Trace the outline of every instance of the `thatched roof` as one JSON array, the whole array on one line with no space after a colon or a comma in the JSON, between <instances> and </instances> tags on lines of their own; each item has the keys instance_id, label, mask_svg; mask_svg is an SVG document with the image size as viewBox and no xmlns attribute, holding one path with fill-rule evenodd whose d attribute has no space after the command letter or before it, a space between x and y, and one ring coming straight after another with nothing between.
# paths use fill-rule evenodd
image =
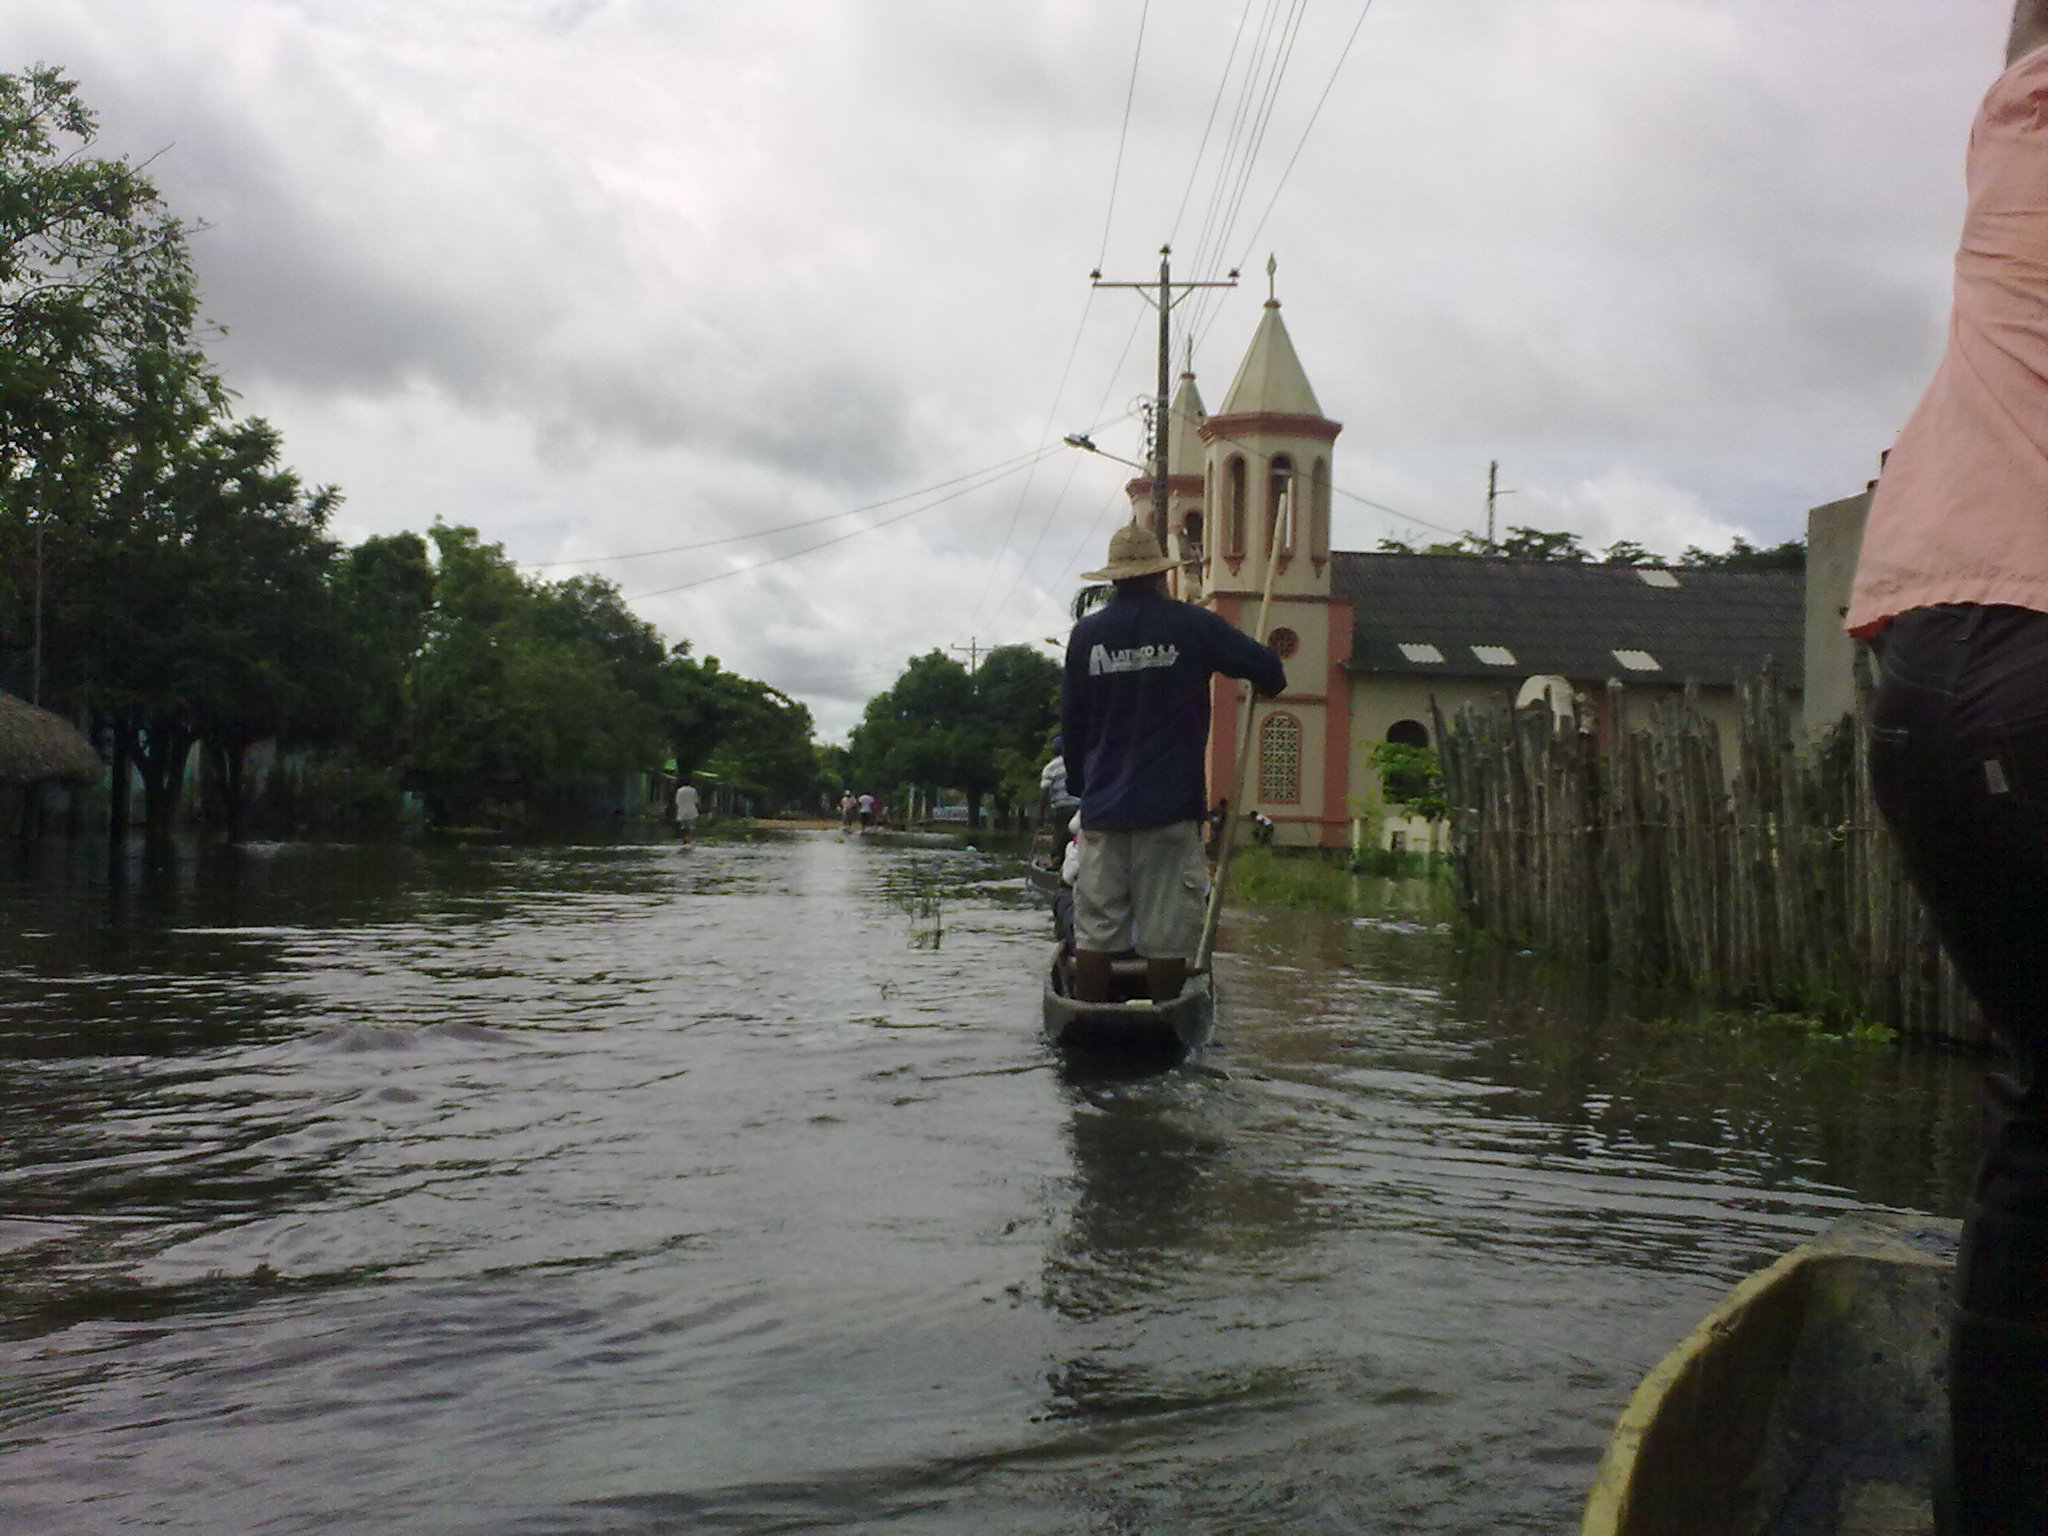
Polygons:
<instances>
[{"instance_id":1,"label":"thatched roof","mask_svg":"<svg viewBox=\"0 0 2048 1536\"><path fill-rule=\"evenodd\" d=\"M0 785L53 781L84 785L96 784L104 775L103 763L85 736L61 717L5 692L0 692Z\"/></svg>"}]
</instances>

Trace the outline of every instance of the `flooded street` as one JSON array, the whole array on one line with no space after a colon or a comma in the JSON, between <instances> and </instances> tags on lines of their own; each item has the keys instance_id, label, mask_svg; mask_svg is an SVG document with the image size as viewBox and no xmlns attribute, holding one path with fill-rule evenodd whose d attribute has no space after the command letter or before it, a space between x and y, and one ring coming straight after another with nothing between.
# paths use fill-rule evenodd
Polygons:
<instances>
[{"instance_id":1,"label":"flooded street","mask_svg":"<svg viewBox=\"0 0 2048 1536\"><path fill-rule=\"evenodd\" d=\"M813 833L742 842L520 848L271 846L126 874L46 848L0 873L0 1455L0 1530L468 1533L869 1531L899 1533L1567 1532L1609 1429L1635 1380L1727 1286L1851 1205L1953 1212L1967 1166L1973 1067L1936 1056L1657 1021L1509 951L1458 952L1413 888L1388 887L1384 918L1235 913L1224 929L1218 1042L1201 1062L1133 1082L1064 1079L1038 1037L1038 970L1049 924L1010 860Z\"/></svg>"}]
</instances>

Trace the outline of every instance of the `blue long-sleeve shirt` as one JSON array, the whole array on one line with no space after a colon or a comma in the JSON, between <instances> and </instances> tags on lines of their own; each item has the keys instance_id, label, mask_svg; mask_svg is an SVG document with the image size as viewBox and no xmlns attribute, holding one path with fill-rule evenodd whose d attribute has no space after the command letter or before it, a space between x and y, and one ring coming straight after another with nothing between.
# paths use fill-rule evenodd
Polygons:
<instances>
[{"instance_id":1,"label":"blue long-sleeve shirt","mask_svg":"<svg viewBox=\"0 0 2048 1536\"><path fill-rule=\"evenodd\" d=\"M1154 588L1127 588L1075 626L1069 640L1062 687L1062 740L1069 793L1080 797L1082 826L1097 831L1133 830L1202 818L1206 813L1204 761L1210 718L1210 677L1217 672L1249 681L1262 695L1278 695L1286 686L1280 656L1214 613L1172 598Z\"/></svg>"}]
</instances>

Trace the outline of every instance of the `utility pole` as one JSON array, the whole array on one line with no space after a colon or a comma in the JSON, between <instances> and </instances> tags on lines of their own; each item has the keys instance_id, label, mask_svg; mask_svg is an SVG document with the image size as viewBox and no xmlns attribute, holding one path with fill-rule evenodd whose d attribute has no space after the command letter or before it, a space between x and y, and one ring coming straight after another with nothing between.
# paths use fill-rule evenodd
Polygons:
<instances>
[{"instance_id":1,"label":"utility pole","mask_svg":"<svg viewBox=\"0 0 2048 1536\"><path fill-rule=\"evenodd\" d=\"M44 529L42 519L38 518L35 527L34 553L35 567L33 647L30 702L39 706L43 664L44 617Z\"/></svg>"},{"instance_id":2,"label":"utility pole","mask_svg":"<svg viewBox=\"0 0 2048 1536\"><path fill-rule=\"evenodd\" d=\"M1512 490L1502 490L1497 487L1498 460L1489 462L1486 502L1486 538L1488 554L1496 553L1499 546L1496 538L1495 509L1498 497L1516 493Z\"/></svg>"},{"instance_id":3,"label":"utility pole","mask_svg":"<svg viewBox=\"0 0 2048 1536\"><path fill-rule=\"evenodd\" d=\"M1152 460L1152 500L1155 529L1164 539L1168 509L1168 472L1170 393L1170 315L1172 306L1193 289L1235 287L1239 273L1233 268L1225 280L1173 282L1170 273L1170 246L1161 246L1159 274L1155 284L1151 282L1104 281L1099 268L1089 273L1095 288L1134 288L1158 311L1157 379Z\"/></svg>"},{"instance_id":4,"label":"utility pole","mask_svg":"<svg viewBox=\"0 0 2048 1536\"><path fill-rule=\"evenodd\" d=\"M968 669L971 676L978 671L978 658L979 654L978 637L971 636L970 641L966 646L952 645L947 648L957 651L966 651L970 658Z\"/></svg>"}]
</instances>

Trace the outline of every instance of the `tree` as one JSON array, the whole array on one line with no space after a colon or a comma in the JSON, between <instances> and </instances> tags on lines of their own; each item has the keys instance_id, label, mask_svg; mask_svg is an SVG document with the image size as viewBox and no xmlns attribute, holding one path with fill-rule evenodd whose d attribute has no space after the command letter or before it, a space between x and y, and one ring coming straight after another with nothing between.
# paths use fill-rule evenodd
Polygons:
<instances>
[{"instance_id":1,"label":"tree","mask_svg":"<svg viewBox=\"0 0 2048 1536\"><path fill-rule=\"evenodd\" d=\"M1486 542L1480 535L1468 532L1451 540L1417 545L1390 535L1382 538L1376 548L1382 553L1476 556L1488 553Z\"/></svg>"},{"instance_id":2,"label":"tree","mask_svg":"<svg viewBox=\"0 0 2048 1536\"><path fill-rule=\"evenodd\" d=\"M211 429L166 479L151 527L176 552L166 564L176 577L173 627L153 639L181 662L169 697L145 723L150 745L164 750L146 758L151 824L164 829L177 799L183 763L178 731L185 726L199 746L213 800L230 834L238 834L245 806L244 763L249 746L269 738L286 745L333 737L345 722L334 706L346 695L349 652L336 589L330 579L337 551L324 528L340 497L331 489L304 490L297 476L279 466L280 438L266 422L252 420Z\"/></svg>"},{"instance_id":3,"label":"tree","mask_svg":"<svg viewBox=\"0 0 2048 1536\"><path fill-rule=\"evenodd\" d=\"M850 769L859 784L959 789L967 796L970 822L980 824L982 800L993 794L1002 813L1030 799L1057 720L1060 666L1026 645L995 647L972 675L956 660L936 650L910 660L892 688L871 699L847 749Z\"/></svg>"},{"instance_id":4,"label":"tree","mask_svg":"<svg viewBox=\"0 0 2048 1536\"><path fill-rule=\"evenodd\" d=\"M749 679L724 671L717 657L694 658L688 641L676 643L664 664L661 709L662 728L679 776L685 779L702 772L755 702L747 686Z\"/></svg>"},{"instance_id":5,"label":"tree","mask_svg":"<svg viewBox=\"0 0 2048 1536\"><path fill-rule=\"evenodd\" d=\"M1510 526L1498 552L1504 557L1566 563L1583 563L1589 558L1576 533L1544 531L1525 526Z\"/></svg>"},{"instance_id":6,"label":"tree","mask_svg":"<svg viewBox=\"0 0 2048 1536\"><path fill-rule=\"evenodd\" d=\"M39 694L45 653L40 622L52 577L93 542L121 532L172 461L224 409L226 393L194 339L199 306L182 225L165 211L152 184L127 162L95 156L96 120L77 99L75 84L44 65L18 75L0 74L0 573L0 639L9 680Z\"/></svg>"},{"instance_id":7,"label":"tree","mask_svg":"<svg viewBox=\"0 0 2048 1536\"><path fill-rule=\"evenodd\" d=\"M708 769L725 786L758 800L766 810L781 810L794 803L808 806L815 800L819 758L811 739L813 724L808 708L765 683L724 674L735 683L730 695L740 701Z\"/></svg>"},{"instance_id":8,"label":"tree","mask_svg":"<svg viewBox=\"0 0 2048 1536\"><path fill-rule=\"evenodd\" d=\"M1041 768L1050 753L1050 741L1057 725L1062 674L1060 665L1028 645L1009 645L991 650L974 676L977 707L988 724L992 755L987 769L990 788L1001 816L1034 802Z\"/></svg>"},{"instance_id":9,"label":"tree","mask_svg":"<svg viewBox=\"0 0 2048 1536\"><path fill-rule=\"evenodd\" d=\"M1660 566L1666 563L1663 558L1634 541L1623 539L1610 544L1601 556L1601 563L1610 565L1637 566Z\"/></svg>"},{"instance_id":10,"label":"tree","mask_svg":"<svg viewBox=\"0 0 2048 1536\"><path fill-rule=\"evenodd\" d=\"M1738 536L1726 552L1710 552L1695 546L1686 548L1679 562L1683 567L1737 571L1804 571L1806 564L1806 551L1803 539L1795 539L1770 547L1759 547Z\"/></svg>"},{"instance_id":11,"label":"tree","mask_svg":"<svg viewBox=\"0 0 2048 1536\"><path fill-rule=\"evenodd\" d=\"M962 664L937 649L910 659L892 687L870 700L849 741L849 759L859 788L882 785L968 788L967 779L981 779L981 773L965 772L974 747L967 739L976 715L973 682Z\"/></svg>"},{"instance_id":12,"label":"tree","mask_svg":"<svg viewBox=\"0 0 2048 1536\"><path fill-rule=\"evenodd\" d=\"M631 687L615 648L645 651L608 584L584 580L551 588L524 580L497 545L483 545L475 529L438 524L430 531L438 556L435 605L415 673L416 731L413 774L440 816L465 816L494 803L508 816L566 812L572 792L652 767L662 745L658 707Z\"/></svg>"},{"instance_id":13,"label":"tree","mask_svg":"<svg viewBox=\"0 0 2048 1536\"><path fill-rule=\"evenodd\" d=\"M1383 741L1372 749L1370 761L1381 777L1383 795L1388 803L1401 806L1413 814L1432 821L1443 819L1448 810L1447 794L1436 751L1430 747Z\"/></svg>"},{"instance_id":14,"label":"tree","mask_svg":"<svg viewBox=\"0 0 2048 1536\"><path fill-rule=\"evenodd\" d=\"M335 735L369 762L394 764L408 757L412 743L411 678L415 660L425 643L435 595L435 573L424 538L411 532L369 538L342 555L333 578L348 659L344 697L336 703L342 721Z\"/></svg>"}]
</instances>

